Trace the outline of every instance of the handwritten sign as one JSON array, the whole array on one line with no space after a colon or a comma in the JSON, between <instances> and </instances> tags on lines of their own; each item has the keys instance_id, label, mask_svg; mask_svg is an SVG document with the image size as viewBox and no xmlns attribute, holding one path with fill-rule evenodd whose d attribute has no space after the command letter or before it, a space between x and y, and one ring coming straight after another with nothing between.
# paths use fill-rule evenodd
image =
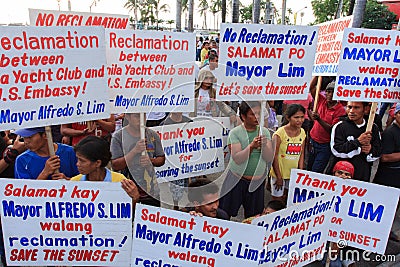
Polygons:
<instances>
[{"instance_id":1,"label":"handwritten sign","mask_svg":"<svg viewBox=\"0 0 400 267\"><path fill-rule=\"evenodd\" d=\"M64 123L101 119L109 116L109 98L107 92L105 73L105 59L104 30L99 27L94 28L82 27L69 28L65 27L2 27L0 42L0 102L1 106L0 117L0 130L5 130L40 126Z\"/></svg>"},{"instance_id":2,"label":"handwritten sign","mask_svg":"<svg viewBox=\"0 0 400 267\"><path fill-rule=\"evenodd\" d=\"M134 224L132 252L132 261L131 266L166 266L185 267L198 266L221 267L244 266L258 266L258 253L262 246L263 238L263 229L259 227L216 219L207 217L195 217L186 213L147 206L139 204L136 208Z\"/></svg>"},{"instance_id":3,"label":"handwritten sign","mask_svg":"<svg viewBox=\"0 0 400 267\"><path fill-rule=\"evenodd\" d=\"M33 26L101 26L105 28L120 29L129 29L129 16L125 15L105 14L95 13L63 11L47 10L29 9L30 25Z\"/></svg>"},{"instance_id":4,"label":"handwritten sign","mask_svg":"<svg viewBox=\"0 0 400 267\"><path fill-rule=\"evenodd\" d=\"M177 124L154 127L152 129L159 134L166 157L166 161L164 165L160 167L156 167L156 175L159 182L165 182L175 180L224 171L224 160L222 132L224 129L221 124L213 120L201 121Z\"/></svg>"},{"instance_id":5,"label":"handwritten sign","mask_svg":"<svg viewBox=\"0 0 400 267\"><path fill-rule=\"evenodd\" d=\"M400 56L398 47L400 46L400 33L396 31L374 30L346 28L344 34L342 51L340 57L335 90L333 99L337 100L356 101L389 102L400 102L400 88L399 69L397 65L400 61Z\"/></svg>"},{"instance_id":6,"label":"handwritten sign","mask_svg":"<svg viewBox=\"0 0 400 267\"><path fill-rule=\"evenodd\" d=\"M311 78L313 62L316 48L318 27L248 24L222 24L221 29L219 66L216 73L218 80L217 99L225 101L259 100L300 99L306 99Z\"/></svg>"},{"instance_id":7,"label":"handwritten sign","mask_svg":"<svg viewBox=\"0 0 400 267\"><path fill-rule=\"evenodd\" d=\"M131 199L122 189L120 183L50 181L0 179L1 200L1 216L6 255L7 265L28 266L51 266L55 265L88 266L129 266L132 226L131 222L132 212Z\"/></svg>"},{"instance_id":8,"label":"handwritten sign","mask_svg":"<svg viewBox=\"0 0 400 267\"><path fill-rule=\"evenodd\" d=\"M355 180L347 179L311 172L296 169L292 169L291 174L288 197L288 206L303 202L320 196L327 193L336 193L336 197L334 209L334 216L329 223L329 235L328 240L336 242L342 240L351 246L378 253L384 254L395 214L400 191L398 189Z\"/></svg>"},{"instance_id":9,"label":"handwritten sign","mask_svg":"<svg viewBox=\"0 0 400 267\"><path fill-rule=\"evenodd\" d=\"M262 227L265 231L264 248L260 253L260 266L303 266L318 259L322 259L324 253L328 235L329 223L331 219L335 201L335 195L329 194L317 199L286 208L286 209L263 216L254 219L251 223Z\"/></svg>"},{"instance_id":10,"label":"handwritten sign","mask_svg":"<svg viewBox=\"0 0 400 267\"><path fill-rule=\"evenodd\" d=\"M233 123L232 125L229 117L193 117L192 120L195 121L206 121L208 122L210 120L215 121L215 123L218 123L218 127L221 127L222 135L223 148L224 158L225 163L228 163L230 158L230 151L228 147L228 140L229 132L235 127Z\"/></svg>"},{"instance_id":11,"label":"handwritten sign","mask_svg":"<svg viewBox=\"0 0 400 267\"><path fill-rule=\"evenodd\" d=\"M339 61L339 58L342 46L342 41L344 29L352 26L353 16L347 16L320 24L318 24L319 28L318 35L317 51L315 55L314 65L313 70L313 76L330 75L336 75Z\"/></svg>"},{"instance_id":12,"label":"handwritten sign","mask_svg":"<svg viewBox=\"0 0 400 267\"><path fill-rule=\"evenodd\" d=\"M115 30L106 29L108 86L111 93L111 112L161 112L170 111L189 112L194 110L195 51L195 34L182 33L147 31Z\"/></svg>"}]
</instances>

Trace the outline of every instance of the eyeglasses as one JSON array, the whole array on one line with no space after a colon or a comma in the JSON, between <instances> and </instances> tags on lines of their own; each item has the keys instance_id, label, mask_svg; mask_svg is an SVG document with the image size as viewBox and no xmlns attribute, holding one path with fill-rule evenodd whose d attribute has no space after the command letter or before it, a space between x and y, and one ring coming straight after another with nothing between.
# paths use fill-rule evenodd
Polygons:
<instances>
[{"instance_id":1,"label":"eyeglasses","mask_svg":"<svg viewBox=\"0 0 400 267\"><path fill-rule=\"evenodd\" d=\"M352 177L351 173L344 171L340 170L336 170L338 171L335 171L335 175L336 174L340 176L342 175L346 177L344 178L352 178Z\"/></svg>"}]
</instances>

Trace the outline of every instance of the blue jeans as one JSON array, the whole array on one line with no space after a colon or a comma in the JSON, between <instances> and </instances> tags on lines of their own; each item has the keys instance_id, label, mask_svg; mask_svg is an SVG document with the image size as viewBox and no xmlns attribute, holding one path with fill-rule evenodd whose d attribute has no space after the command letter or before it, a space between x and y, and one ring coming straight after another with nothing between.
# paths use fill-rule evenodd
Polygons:
<instances>
[{"instance_id":1,"label":"blue jeans","mask_svg":"<svg viewBox=\"0 0 400 267\"><path fill-rule=\"evenodd\" d=\"M321 143L323 144L318 143L311 138L310 139L311 147L311 151L309 157L308 165L308 170L315 172L322 173L327 165L329 161L331 154L330 143Z\"/></svg>"}]
</instances>

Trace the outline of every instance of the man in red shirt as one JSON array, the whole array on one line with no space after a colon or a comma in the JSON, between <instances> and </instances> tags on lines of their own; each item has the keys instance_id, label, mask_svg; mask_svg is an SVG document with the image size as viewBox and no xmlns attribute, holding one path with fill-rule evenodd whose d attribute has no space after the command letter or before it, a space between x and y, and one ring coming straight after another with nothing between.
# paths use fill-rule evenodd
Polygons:
<instances>
[{"instance_id":1,"label":"man in red shirt","mask_svg":"<svg viewBox=\"0 0 400 267\"><path fill-rule=\"evenodd\" d=\"M332 126L338 122L340 116L345 116L346 112L344 106L339 102L332 99L335 85L334 80L326 86L325 95L320 93L318 99L317 112L309 111L309 115L312 120L314 120L314 124L310 132L311 151L309 157L307 168L314 172L322 173L327 165L331 154L330 143ZM315 100L316 88L316 79L312 80L310 88L310 91Z\"/></svg>"}]
</instances>

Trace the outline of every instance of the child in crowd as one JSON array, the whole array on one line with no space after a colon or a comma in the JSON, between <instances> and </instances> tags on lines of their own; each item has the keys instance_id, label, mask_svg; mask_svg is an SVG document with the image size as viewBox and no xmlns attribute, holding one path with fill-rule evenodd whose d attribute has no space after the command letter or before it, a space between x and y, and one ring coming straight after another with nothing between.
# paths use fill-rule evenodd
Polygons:
<instances>
[{"instance_id":1,"label":"child in crowd","mask_svg":"<svg viewBox=\"0 0 400 267\"><path fill-rule=\"evenodd\" d=\"M330 246L329 253L328 253L324 255L329 255L330 258L328 259L329 267L343 267L341 266L349 267L354 266L354 261L346 259L341 259L338 254L339 254L340 249L337 244L337 243L334 242L330 242ZM354 167L350 162L346 161L338 161L334 166L333 171L333 175L344 179L352 179L352 178L354 174ZM326 259L324 259L323 264L323 266L326 266L326 262L325 264Z\"/></svg>"},{"instance_id":2,"label":"child in crowd","mask_svg":"<svg viewBox=\"0 0 400 267\"><path fill-rule=\"evenodd\" d=\"M292 168L304 169L304 150L306 137L306 133L302 127L304 121L305 111L306 111L304 107L298 104L293 104L288 106L285 112L285 119L284 126L280 127L273 135L273 142L276 144L275 155L270 173L271 179L271 194L274 200L279 200L286 204L287 193L288 194L290 174Z\"/></svg>"}]
</instances>

